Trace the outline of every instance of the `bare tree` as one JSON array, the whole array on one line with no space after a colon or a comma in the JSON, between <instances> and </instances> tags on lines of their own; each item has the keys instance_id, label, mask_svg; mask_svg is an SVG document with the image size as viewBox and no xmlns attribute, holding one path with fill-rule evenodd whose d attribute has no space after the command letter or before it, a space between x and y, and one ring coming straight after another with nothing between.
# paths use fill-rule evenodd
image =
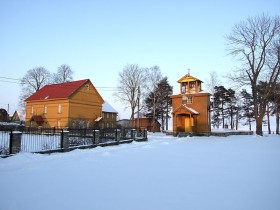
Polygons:
<instances>
[{"instance_id":1,"label":"bare tree","mask_svg":"<svg viewBox=\"0 0 280 210\"><path fill-rule=\"evenodd\" d=\"M205 85L208 91L213 95L215 91L215 87L218 86L222 85L221 84L221 82L218 75L216 71L212 71L209 76L205 83Z\"/></svg>"},{"instance_id":2,"label":"bare tree","mask_svg":"<svg viewBox=\"0 0 280 210\"><path fill-rule=\"evenodd\" d=\"M45 85L49 83L50 79L50 72L43 67L38 67L36 68L30 69L21 80L21 86L22 86L29 89L33 92L36 92Z\"/></svg>"},{"instance_id":3,"label":"bare tree","mask_svg":"<svg viewBox=\"0 0 280 210\"><path fill-rule=\"evenodd\" d=\"M136 64L129 64L124 67L122 72L119 73L119 82L118 91L115 95L125 106L126 108L130 108L131 110L131 115L130 119L132 123L134 121L135 111L138 104L139 104L142 97L141 97L144 91L140 91L140 90L145 88L146 78L146 70L140 67Z\"/></svg>"},{"instance_id":4,"label":"bare tree","mask_svg":"<svg viewBox=\"0 0 280 210\"><path fill-rule=\"evenodd\" d=\"M254 107L254 112L256 120L256 133L259 135L263 135L262 128L262 122L265 112L266 106L268 102L268 99L272 93L276 85L276 82L280 72L279 63L280 47L279 43L280 37L280 20L278 16L273 17L269 17L266 15L261 15L253 18L249 17L246 22L242 22L234 26L231 34L226 37L228 45L229 54L237 57L241 65L234 73L228 75L231 80L241 86L244 85L249 85L252 91ZM261 81L267 82L268 86L267 91L261 96L261 100L259 100L260 97L257 91L257 84Z\"/></svg>"},{"instance_id":5,"label":"bare tree","mask_svg":"<svg viewBox=\"0 0 280 210\"><path fill-rule=\"evenodd\" d=\"M153 111L152 124L152 128L153 132L155 130L156 112L156 92L157 86L160 82L162 79L162 74L160 68L158 66L154 66L148 69L148 76L147 80L148 84L147 87L148 91L153 93Z\"/></svg>"},{"instance_id":6,"label":"bare tree","mask_svg":"<svg viewBox=\"0 0 280 210\"><path fill-rule=\"evenodd\" d=\"M35 67L37 68L30 69L21 80L20 82L21 88L20 101L19 103L20 107L25 108L25 102L24 104L25 99L29 97L31 95L36 92L45 85L50 83L51 76L50 72L43 67Z\"/></svg>"},{"instance_id":7,"label":"bare tree","mask_svg":"<svg viewBox=\"0 0 280 210\"><path fill-rule=\"evenodd\" d=\"M73 80L73 72L70 66L65 64L62 65L58 68L57 73L56 72L53 76L53 83L61 83L68 82Z\"/></svg>"}]
</instances>

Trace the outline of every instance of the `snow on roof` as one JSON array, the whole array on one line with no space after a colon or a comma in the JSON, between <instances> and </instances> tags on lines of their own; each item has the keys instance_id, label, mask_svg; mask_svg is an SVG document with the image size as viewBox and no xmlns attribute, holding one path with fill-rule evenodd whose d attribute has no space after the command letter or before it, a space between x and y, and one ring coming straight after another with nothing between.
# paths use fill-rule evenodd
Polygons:
<instances>
[{"instance_id":1,"label":"snow on roof","mask_svg":"<svg viewBox=\"0 0 280 210\"><path fill-rule=\"evenodd\" d=\"M198 92L193 92L187 93L187 95L196 94L211 94L208 92L203 90ZM178 94L172 94L175 95L181 95L181 93L176 93Z\"/></svg>"},{"instance_id":2,"label":"snow on roof","mask_svg":"<svg viewBox=\"0 0 280 210\"><path fill-rule=\"evenodd\" d=\"M195 114L199 114L199 112L198 112L194 109L187 106L188 105L183 104L184 107L190 111Z\"/></svg>"},{"instance_id":3,"label":"snow on roof","mask_svg":"<svg viewBox=\"0 0 280 210\"><path fill-rule=\"evenodd\" d=\"M103 117L97 117L99 118L95 119L95 122L99 122L102 118Z\"/></svg>"},{"instance_id":4,"label":"snow on roof","mask_svg":"<svg viewBox=\"0 0 280 210\"><path fill-rule=\"evenodd\" d=\"M199 114L199 112L194 109L189 107L185 104L183 104L181 105L174 110L173 113L177 112L177 110L178 110L182 107L183 107L194 114Z\"/></svg>"},{"instance_id":5,"label":"snow on roof","mask_svg":"<svg viewBox=\"0 0 280 210\"><path fill-rule=\"evenodd\" d=\"M104 103L102 107L102 111L104 112L117 113L119 113L106 101L104 101Z\"/></svg>"},{"instance_id":6,"label":"snow on roof","mask_svg":"<svg viewBox=\"0 0 280 210\"><path fill-rule=\"evenodd\" d=\"M26 114L24 110L17 110L14 112L17 112L18 116L20 120L20 121L24 121L25 119Z\"/></svg>"}]
</instances>

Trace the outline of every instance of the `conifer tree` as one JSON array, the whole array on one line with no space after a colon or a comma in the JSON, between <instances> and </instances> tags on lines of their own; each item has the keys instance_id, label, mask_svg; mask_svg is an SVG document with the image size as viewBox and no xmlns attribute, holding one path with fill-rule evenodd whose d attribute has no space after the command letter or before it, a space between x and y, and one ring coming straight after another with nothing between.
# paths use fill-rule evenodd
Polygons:
<instances>
[{"instance_id":1,"label":"conifer tree","mask_svg":"<svg viewBox=\"0 0 280 210\"><path fill-rule=\"evenodd\" d=\"M254 122L254 107L253 98L251 94L246 91L246 89L243 89L240 94L241 94L242 105L241 114L241 118L244 119L245 119L244 125L249 125L249 129L251 132L252 128L252 122Z\"/></svg>"},{"instance_id":2,"label":"conifer tree","mask_svg":"<svg viewBox=\"0 0 280 210\"><path fill-rule=\"evenodd\" d=\"M233 89L229 88L225 93L226 107L226 118L229 119L230 123L230 126L232 130L234 127L234 117L236 114L238 110L238 108L236 104L237 103L236 99L235 92Z\"/></svg>"},{"instance_id":3,"label":"conifer tree","mask_svg":"<svg viewBox=\"0 0 280 210\"><path fill-rule=\"evenodd\" d=\"M278 83L275 89L274 94L272 100L273 107L272 108L272 114L274 114L276 118L276 134L280 134L279 131L279 123L280 119L279 121L280 105L280 83Z\"/></svg>"},{"instance_id":4,"label":"conifer tree","mask_svg":"<svg viewBox=\"0 0 280 210\"><path fill-rule=\"evenodd\" d=\"M226 113L227 93L227 89L223 86L217 86L214 88L215 90L213 98L213 115L212 122L213 126L219 128L219 126L221 123L222 121L222 127L225 128L225 117Z\"/></svg>"},{"instance_id":5,"label":"conifer tree","mask_svg":"<svg viewBox=\"0 0 280 210\"><path fill-rule=\"evenodd\" d=\"M146 111L145 116L152 119L155 114L155 120L161 120L162 131L163 129L164 131L164 124L166 129L168 129L168 122L171 104L172 104L170 96L173 92L173 90L172 86L170 86L168 82L167 77L164 77L156 86L155 91L150 92L146 98L145 103Z\"/></svg>"}]
</instances>

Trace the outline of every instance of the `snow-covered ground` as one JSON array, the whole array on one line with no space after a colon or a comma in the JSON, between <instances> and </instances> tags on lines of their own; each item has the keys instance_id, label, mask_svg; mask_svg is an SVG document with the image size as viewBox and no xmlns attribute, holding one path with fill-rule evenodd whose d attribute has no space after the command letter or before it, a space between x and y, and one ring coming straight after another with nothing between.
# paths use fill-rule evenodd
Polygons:
<instances>
[{"instance_id":1,"label":"snow-covered ground","mask_svg":"<svg viewBox=\"0 0 280 210\"><path fill-rule=\"evenodd\" d=\"M274 135L262 137L255 136L201 137L178 138L158 133L148 135L149 142L135 142L118 146L104 147L47 155L24 153L0 160L0 209L25 210L39 209L66 210L78 209L117 210L168 210L187 209L194 210L198 209L229 210L280 210L280 136Z\"/></svg>"}]
</instances>

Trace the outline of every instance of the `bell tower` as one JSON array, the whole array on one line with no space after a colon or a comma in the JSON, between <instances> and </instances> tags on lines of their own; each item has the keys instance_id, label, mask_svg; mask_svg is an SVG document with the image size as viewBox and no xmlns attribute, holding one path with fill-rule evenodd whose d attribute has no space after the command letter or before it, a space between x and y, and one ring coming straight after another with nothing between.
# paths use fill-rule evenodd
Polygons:
<instances>
[{"instance_id":1,"label":"bell tower","mask_svg":"<svg viewBox=\"0 0 280 210\"><path fill-rule=\"evenodd\" d=\"M210 120L210 94L202 90L202 81L196 78L190 74L190 69L188 69L188 73L177 81L180 85L180 93L176 95L171 96L172 100L173 112L173 132L179 132L206 133L211 131Z\"/></svg>"},{"instance_id":2,"label":"bell tower","mask_svg":"<svg viewBox=\"0 0 280 210\"><path fill-rule=\"evenodd\" d=\"M201 86L202 81L190 75L190 69L188 69L188 74L187 74L183 77L177 81L180 85L181 94L192 93L197 93L201 91L202 91Z\"/></svg>"}]
</instances>

